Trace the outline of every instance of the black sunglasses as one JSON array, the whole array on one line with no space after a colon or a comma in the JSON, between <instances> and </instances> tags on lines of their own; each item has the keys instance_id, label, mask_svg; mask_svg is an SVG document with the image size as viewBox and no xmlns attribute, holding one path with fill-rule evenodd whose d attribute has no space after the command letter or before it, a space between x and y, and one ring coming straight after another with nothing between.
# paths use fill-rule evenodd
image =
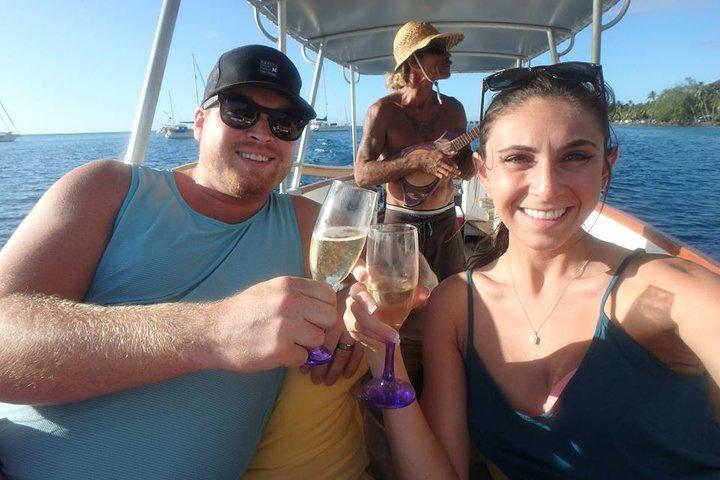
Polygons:
<instances>
[{"instance_id":1,"label":"black sunglasses","mask_svg":"<svg viewBox=\"0 0 720 480\"><path fill-rule=\"evenodd\" d=\"M442 42L432 42L417 52L421 54L429 53L435 55L443 55L448 54L449 50L446 43Z\"/></svg>"},{"instance_id":2,"label":"black sunglasses","mask_svg":"<svg viewBox=\"0 0 720 480\"><path fill-rule=\"evenodd\" d=\"M592 85L596 94L603 100L605 96L603 75L601 65L587 62L566 62L542 66L506 69L490 75L483 80L480 111L480 119L482 120L484 113L484 95L487 90L496 92L520 87L527 84L539 76L544 75L557 79L570 82L587 83Z\"/></svg>"},{"instance_id":3,"label":"black sunglasses","mask_svg":"<svg viewBox=\"0 0 720 480\"><path fill-rule=\"evenodd\" d=\"M307 119L300 116L293 110L283 109L272 109L259 105L243 95L237 94L220 94L210 98L203 103L202 108L207 109L219 102L221 119L229 127L243 130L252 127L259 119L262 112L268 116L268 125L274 136L283 141L294 141L298 139L307 123Z\"/></svg>"}]
</instances>

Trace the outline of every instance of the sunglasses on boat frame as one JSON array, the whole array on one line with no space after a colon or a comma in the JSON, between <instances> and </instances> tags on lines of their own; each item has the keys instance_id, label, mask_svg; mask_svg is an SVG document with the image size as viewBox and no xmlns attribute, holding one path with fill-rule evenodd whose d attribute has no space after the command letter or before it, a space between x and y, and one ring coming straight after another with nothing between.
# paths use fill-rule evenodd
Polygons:
<instances>
[{"instance_id":1,"label":"sunglasses on boat frame","mask_svg":"<svg viewBox=\"0 0 720 480\"><path fill-rule=\"evenodd\" d=\"M532 67L522 67L503 70L490 75L483 80L481 96L480 119L482 120L484 113L484 95L487 90L495 92L522 87L541 75L545 75L563 81L592 85L596 94L604 100L605 95L602 68L599 64L584 62L566 62L556 64Z\"/></svg>"},{"instance_id":2,"label":"sunglasses on boat frame","mask_svg":"<svg viewBox=\"0 0 720 480\"><path fill-rule=\"evenodd\" d=\"M228 126L235 129L245 130L253 126L260 118L262 112L268 116L268 125L273 135L277 138L284 141L295 141L300 137L309 120L298 115L296 111L291 109L274 109L261 106L245 96L238 94L221 94L211 97L203 103L202 108L207 109L219 103L221 120Z\"/></svg>"}]
</instances>

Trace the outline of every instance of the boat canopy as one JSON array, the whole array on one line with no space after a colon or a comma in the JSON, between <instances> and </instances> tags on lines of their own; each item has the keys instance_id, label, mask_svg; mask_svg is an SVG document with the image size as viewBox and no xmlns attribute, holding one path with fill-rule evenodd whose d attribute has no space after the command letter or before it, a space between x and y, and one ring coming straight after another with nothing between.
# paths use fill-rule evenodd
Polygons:
<instances>
[{"instance_id":1,"label":"boat canopy","mask_svg":"<svg viewBox=\"0 0 720 480\"><path fill-rule=\"evenodd\" d=\"M257 26L281 51L286 52L286 37L291 35L301 46L305 58L315 66L309 99L309 104L314 105L322 66L326 58L349 69L351 115L353 160L357 149L355 99L356 74L380 74L393 70L392 44L395 33L401 25L412 19L430 20L440 31L460 31L466 35L464 41L453 50L453 72L485 72L529 64L532 59L549 51L553 63L572 49L575 35L592 23L591 62L600 63L601 32L613 26L624 16L631 0L625 0L616 18L602 25L602 15L621 0L395 0L391 2L384 0L247 0L254 9ZM132 164L141 164L144 158L180 0L164 0L161 11L125 161ZM307 128L301 138L290 189L298 189L308 134ZM277 38L270 34L262 24L262 15L278 26ZM307 57L307 50L316 52L315 61ZM556 47L565 42L566 46L560 53Z\"/></svg>"},{"instance_id":2,"label":"boat canopy","mask_svg":"<svg viewBox=\"0 0 720 480\"><path fill-rule=\"evenodd\" d=\"M381 74L393 70L392 44L394 36L400 26L411 19L429 21L442 32L459 31L465 34L465 40L453 49L453 72L487 72L526 64L532 59L550 50L554 59L568 52L572 47L575 34L593 22L593 8L600 8L603 13L613 7L619 0L582 1L572 0L487 0L479 1L457 0L432 1L428 0L373 0L353 1L331 0L287 0L282 2L262 0L247 0L255 9L257 25L267 34L258 15L264 16L277 26L284 25L285 32L306 48L318 53L322 44L325 58L362 74ZM563 52L557 52L556 45L569 41Z\"/></svg>"}]
</instances>

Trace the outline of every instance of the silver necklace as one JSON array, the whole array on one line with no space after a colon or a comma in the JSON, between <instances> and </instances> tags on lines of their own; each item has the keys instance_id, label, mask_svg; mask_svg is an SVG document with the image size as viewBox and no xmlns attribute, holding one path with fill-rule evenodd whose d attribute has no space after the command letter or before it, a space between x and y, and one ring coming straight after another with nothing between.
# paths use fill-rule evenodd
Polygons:
<instances>
[{"instance_id":1,"label":"silver necklace","mask_svg":"<svg viewBox=\"0 0 720 480\"><path fill-rule=\"evenodd\" d=\"M511 281L515 297L525 316L532 333L529 335L528 340L530 344L536 345L540 345L540 339L539 332L544 325L551 316L557 306L570 285L578 278L582 275L589 262L589 258L584 261L580 266L573 277L570 279L560 293L549 311L537 328L534 328L531 319L522 303L517 291L511 266L510 259L508 255L508 269L511 277Z\"/></svg>"}]
</instances>

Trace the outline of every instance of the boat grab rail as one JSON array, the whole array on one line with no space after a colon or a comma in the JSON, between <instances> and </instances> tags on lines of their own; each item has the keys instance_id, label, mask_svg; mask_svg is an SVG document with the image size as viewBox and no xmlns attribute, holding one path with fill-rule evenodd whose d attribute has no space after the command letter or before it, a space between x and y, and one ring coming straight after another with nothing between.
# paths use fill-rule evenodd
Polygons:
<instances>
[{"instance_id":1,"label":"boat grab rail","mask_svg":"<svg viewBox=\"0 0 720 480\"><path fill-rule=\"evenodd\" d=\"M318 60L316 56L316 60L313 60L308 57L307 52L307 47L305 44L301 44L301 52L303 57L305 61L313 65L316 65Z\"/></svg>"},{"instance_id":2,"label":"boat grab rail","mask_svg":"<svg viewBox=\"0 0 720 480\"><path fill-rule=\"evenodd\" d=\"M571 51L574 45L575 39L575 34L572 34L569 38L569 43L567 48L561 52L557 53L558 57L561 57L565 55Z\"/></svg>"},{"instance_id":3,"label":"boat grab rail","mask_svg":"<svg viewBox=\"0 0 720 480\"><path fill-rule=\"evenodd\" d=\"M606 24L603 24L601 28L603 31L611 28L621 20L627 12L631 2L631 0L624 0L623 5L618 13L615 18Z\"/></svg>"},{"instance_id":4,"label":"boat grab rail","mask_svg":"<svg viewBox=\"0 0 720 480\"><path fill-rule=\"evenodd\" d=\"M260 12L257 6L253 5L254 15L256 25L263 35L273 43L277 43L278 38L269 33L265 28L260 17Z\"/></svg>"},{"instance_id":5,"label":"boat grab rail","mask_svg":"<svg viewBox=\"0 0 720 480\"><path fill-rule=\"evenodd\" d=\"M342 74L345 81L349 84L351 84L351 80L347 78L346 71L347 66L341 65ZM354 72L352 74L353 80L355 84L359 83L360 79L361 76L359 72ZM357 80L355 80L355 74L357 73ZM355 63L356 62L352 62L351 65Z\"/></svg>"}]
</instances>

